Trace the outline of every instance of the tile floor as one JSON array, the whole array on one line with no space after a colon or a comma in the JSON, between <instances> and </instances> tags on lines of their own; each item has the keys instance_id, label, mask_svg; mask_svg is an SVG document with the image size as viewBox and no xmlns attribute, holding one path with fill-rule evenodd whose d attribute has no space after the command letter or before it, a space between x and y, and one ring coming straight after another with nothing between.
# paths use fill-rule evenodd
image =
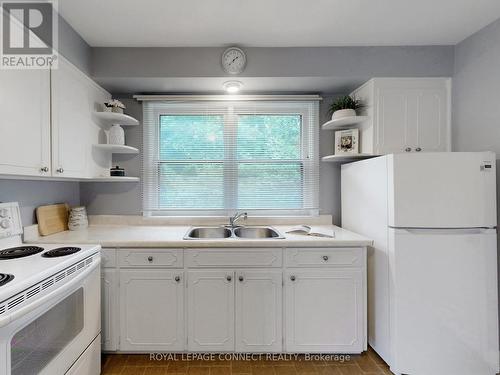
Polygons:
<instances>
[{"instance_id":1,"label":"tile floor","mask_svg":"<svg viewBox=\"0 0 500 375\"><path fill-rule=\"evenodd\" d=\"M177 361L169 360L150 360L148 355L135 354L131 355L121 354L115 354L103 355L102 362L102 375L169 375L173 374L194 375L229 375L233 374L244 375L387 375L392 374L384 362L373 350L369 349L366 353L359 355L351 355L349 360L342 362L331 360L320 360L307 361L302 355L295 359L272 361L264 358L259 361L218 360L216 355L214 360L210 361L194 360L188 360L177 354Z\"/></svg>"}]
</instances>

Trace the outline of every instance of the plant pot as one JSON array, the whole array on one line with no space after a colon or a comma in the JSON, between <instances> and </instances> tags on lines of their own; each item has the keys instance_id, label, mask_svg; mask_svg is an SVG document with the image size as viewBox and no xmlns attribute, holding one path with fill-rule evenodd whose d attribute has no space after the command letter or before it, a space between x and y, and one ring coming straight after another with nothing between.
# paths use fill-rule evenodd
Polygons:
<instances>
[{"instance_id":1,"label":"plant pot","mask_svg":"<svg viewBox=\"0 0 500 375\"><path fill-rule=\"evenodd\" d=\"M104 106L104 112L112 112L112 107L110 107Z\"/></svg>"},{"instance_id":2,"label":"plant pot","mask_svg":"<svg viewBox=\"0 0 500 375\"><path fill-rule=\"evenodd\" d=\"M116 124L114 124L109 131L108 138L108 144L123 145L125 144L125 137L124 130L120 125Z\"/></svg>"},{"instance_id":3,"label":"plant pot","mask_svg":"<svg viewBox=\"0 0 500 375\"><path fill-rule=\"evenodd\" d=\"M356 111L353 109L341 109L343 110L338 110L333 113L332 116L332 120L335 120L343 118L348 117L356 116Z\"/></svg>"},{"instance_id":4,"label":"plant pot","mask_svg":"<svg viewBox=\"0 0 500 375\"><path fill-rule=\"evenodd\" d=\"M123 109L119 107L112 107L112 112L114 113L118 113L123 114Z\"/></svg>"}]
</instances>

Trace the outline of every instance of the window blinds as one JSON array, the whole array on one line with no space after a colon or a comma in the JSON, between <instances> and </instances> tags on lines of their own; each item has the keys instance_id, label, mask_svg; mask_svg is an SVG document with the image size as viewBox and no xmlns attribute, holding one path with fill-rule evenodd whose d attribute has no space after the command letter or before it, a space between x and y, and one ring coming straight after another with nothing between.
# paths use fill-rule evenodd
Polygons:
<instances>
[{"instance_id":1,"label":"window blinds","mask_svg":"<svg viewBox=\"0 0 500 375\"><path fill-rule=\"evenodd\" d=\"M145 215L228 215L239 209L266 215L309 215L318 213L319 158L318 153L318 101L192 101L188 102L146 101L143 105L144 116L143 187L143 206Z\"/></svg>"}]
</instances>

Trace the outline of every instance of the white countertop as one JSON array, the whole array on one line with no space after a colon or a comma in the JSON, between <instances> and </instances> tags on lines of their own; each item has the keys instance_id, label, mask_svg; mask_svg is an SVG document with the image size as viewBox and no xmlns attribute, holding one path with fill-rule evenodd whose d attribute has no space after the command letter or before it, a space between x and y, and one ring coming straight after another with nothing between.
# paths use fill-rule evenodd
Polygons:
<instances>
[{"instance_id":1,"label":"white countertop","mask_svg":"<svg viewBox=\"0 0 500 375\"><path fill-rule=\"evenodd\" d=\"M24 241L28 243L65 244L99 244L103 247L179 247L188 248L211 247L335 247L368 246L372 244L371 240L333 225L316 225L312 228L325 233L335 233L335 238L318 237L296 234L284 233L294 226L291 225L271 225L285 237L284 239L235 239L231 238L219 239L183 240L190 226L181 225L157 226L131 225L91 225L87 229L79 231L67 231L43 237L33 238Z\"/></svg>"}]
</instances>

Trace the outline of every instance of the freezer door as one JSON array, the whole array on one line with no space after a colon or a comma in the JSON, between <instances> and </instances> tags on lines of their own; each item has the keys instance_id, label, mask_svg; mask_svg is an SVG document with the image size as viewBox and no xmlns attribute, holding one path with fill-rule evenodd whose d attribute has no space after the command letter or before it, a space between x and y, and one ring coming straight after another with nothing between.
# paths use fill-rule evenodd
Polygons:
<instances>
[{"instance_id":1,"label":"freezer door","mask_svg":"<svg viewBox=\"0 0 500 375\"><path fill-rule=\"evenodd\" d=\"M496 177L495 154L490 152L481 153L439 153L403 154L391 155L388 159L389 226L403 228L409 227L418 228L447 228L496 227Z\"/></svg>"},{"instance_id":2,"label":"freezer door","mask_svg":"<svg viewBox=\"0 0 500 375\"><path fill-rule=\"evenodd\" d=\"M390 246L389 255L391 269L391 330L393 357L392 372L416 375L441 375L445 374L464 375L495 375L499 369L498 313L496 231L483 229L451 230L389 229Z\"/></svg>"}]
</instances>

